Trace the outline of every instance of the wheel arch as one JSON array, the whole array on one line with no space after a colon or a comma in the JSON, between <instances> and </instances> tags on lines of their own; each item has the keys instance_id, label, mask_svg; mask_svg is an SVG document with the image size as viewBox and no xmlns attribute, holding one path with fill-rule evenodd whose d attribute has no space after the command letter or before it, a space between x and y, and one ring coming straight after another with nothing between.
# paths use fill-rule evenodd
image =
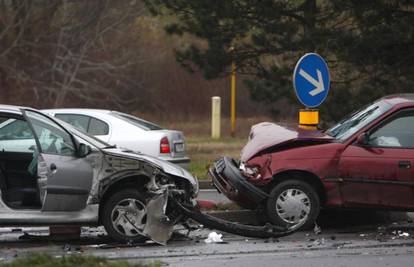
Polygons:
<instances>
[{"instance_id":1,"label":"wheel arch","mask_svg":"<svg viewBox=\"0 0 414 267\"><path fill-rule=\"evenodd\" d=\"M99 202L99 223L101 223L101 218L102 210L107 200L114 194L122 189L135 188L141 192L140 188L143 188L145 184L149 182L151 178L143 174L137 174L135 175L130 175L123 177L120 178L110 182L110 183L105 186L104 190L102 190L101 195Z\"/></svg>"},{"instance_id":2,"label":"wheel arch","mask_svg":"<svg viewBox=\"0 0 414 267\"><path fill-rule=\"evenodd\" d=\"M268 187L269 192L278 184L284 181L289 180L299 180L304 182L308 184L314 188L319 197L321 205L323 205L326 203L327 197L325 188L320 178L315 174L309 171L302 170L298 170L292 169L294 170L286 170L273 175L273 179Z\"/></svg>"}]
</instances>

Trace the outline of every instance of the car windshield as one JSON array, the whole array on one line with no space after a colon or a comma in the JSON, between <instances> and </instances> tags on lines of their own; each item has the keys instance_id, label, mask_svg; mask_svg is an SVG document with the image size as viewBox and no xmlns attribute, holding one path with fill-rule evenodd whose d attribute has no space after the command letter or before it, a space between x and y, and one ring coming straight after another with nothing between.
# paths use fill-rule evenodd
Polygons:
<instances>
[{"instance_id":1,"label":"car windshield","mask_svg":"<svg viewBox=\"0 0 414 267\"><path fill-rule=\"evenodd\" d=\"M163 130L161 129L163 128L158 125L141 119L131 115L123 113L117 112L112 112L112 115L120 119L130 123L142 129L147 130Z\"/></svg>"},{"instance_id":2,"label":"car windshield","mask_svg":"<svg viewBox=\"0 0 414 267\"><path fill-rule=\"evenodd\" d=\"M345 140L377 118L391 108L391 105L385 102L377 102L367 106L345 117L344 119L334 126L326 131L326 135L327 134L341 141Z\"/></svg>"},{"instance_id":3,"label":"car windshield","mask_svg":"<svg viewBox=\"0 0 414 267\"><path fill-rule=\"evenodd\" d=\"M110 148L115 147L93 136L83 132L79 130L73 126L57 118L53 118L57 121L68 130L75 135L80 138L86 141L96 147L100 149Z\"/></svg>"}]
</instances>

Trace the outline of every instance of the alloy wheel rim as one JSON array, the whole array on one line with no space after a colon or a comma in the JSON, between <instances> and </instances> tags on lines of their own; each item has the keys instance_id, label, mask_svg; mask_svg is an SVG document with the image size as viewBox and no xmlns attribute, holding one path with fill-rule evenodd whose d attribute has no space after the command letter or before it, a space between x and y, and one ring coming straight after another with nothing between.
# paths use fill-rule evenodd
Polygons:
<instances>
[{"instance_id":1,"label":"alloy wheel rim","mask_svg":"<svg viewBox=\"0 0 414 267\"><path fill-rule=\"evenodd\" d=\"M113 227L118 233L124 236L131 237L135 237L141 235L146 223L147 212L146 211L146 206L140 201L136 199L132 198L128 198L120 201L116 204L111 213L111 219Z\"/></svg>"},{"instance_id":2,"label":"alloy wheel rim","mask_svg":"<svg viewBox=\"0 0 414 267\"><path fill-rule=\"evenodd\" d=\"M309 196L301 190L296 188L291 188L282 192L278 197L276 201L276 211L279 217L285 222L291 225L292 228L297 228L304 224L308 218L311 210L311 204Z\"/></svg>"}]
</instances>

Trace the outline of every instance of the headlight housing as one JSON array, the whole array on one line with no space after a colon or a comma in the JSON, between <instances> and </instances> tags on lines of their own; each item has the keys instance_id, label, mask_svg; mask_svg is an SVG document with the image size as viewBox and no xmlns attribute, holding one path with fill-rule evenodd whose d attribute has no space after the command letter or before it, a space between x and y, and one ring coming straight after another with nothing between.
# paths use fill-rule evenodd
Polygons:
<instances>
[{"instance_id":1,"label":"headlight housing","mask_svg":"<svg viewBox=\"0 0 414 267\"><path fill-rule=\"evenodd\" d=\"M256 180L261 178L260 169L260 167L258 166L248 166L243 162L241 163L240 164L239 169L244 176L250 179Z\"/></svg>"}]
</instances>

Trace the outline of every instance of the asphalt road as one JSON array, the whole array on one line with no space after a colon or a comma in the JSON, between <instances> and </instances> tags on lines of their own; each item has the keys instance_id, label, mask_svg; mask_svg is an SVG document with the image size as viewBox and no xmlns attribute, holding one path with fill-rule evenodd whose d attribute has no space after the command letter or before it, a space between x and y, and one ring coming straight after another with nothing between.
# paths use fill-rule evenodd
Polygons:
<instances>
[{"instance_id":1,"label":"asphalt road","mask_svg":"<svg viewBox=\"0 0 414 267\"><path fill-rule=\"evenodd\" d=\"M47 232L42 228L39 232L34 229L29 229L30 233L37 236L24 240L18 240L22 233L16 232L10 232L1 234L0 251L0 260L8 261L32 252L46 252L58 257L70 254L94 255L112 260L127 260L133 262L145 262L160 261L165 266L305 266L413 266L414 258L414 239L411 231L379 233L375 227L363 230L331 229L317 235L312 231L295 233L294 235L279 239L255 239L223 234L223 242L206 244L204 240L211 231L207 229L196 230L188 237L178 235L166 246L160 246L152 243L130 246L122 246L108 243L106 237L99 237L101 229L84 229L81 240L50 240L47 236Z\"/></svg>"},{"instance_id":2,"label":"asphalt road","mask_svg":"<svg viewBox=\"0 0 414 267\"><path fill-rule=\"evenodd\" d=\"M222 194L218 193L216 189L203 189L199 191L198 199L207 200L209 200L213 201L217 203L229 203L231 202L227 197Z\"/></svg>"},{"instance_id":3,"label":"asphalt road","mask_svg":"<svg viewBox=\"0 0 414 267\"><path fill-rule=\"evenodd\" d=\"M111 260L125 260L133 262L145 262L160 261L163 266L287 266L406 266L413 266L414 258L414 225L405 213L350 211L323 211L318 222L322 230L322 234L316 234L313 230L299 232L287 237L276 239L252 239L223 233L223 242L206 244L204 241L212 230L201 228L192 232L186 237L186 230L178 228L172 239L167 246L162 246L149 242L144 244L128 245L113 244L106 236L102 227L96 228L83 228L81 239L71 239L67 237L58 237L52 238L48 236L48 228L0 228L0 262L9 261L33 252L42 252L51 254L57 257L72 254L93 255L107 258ZM200 198L215 200L219 202L221 197L212 191L205 191L200 194Z\"/></svg>"},{"instance_id":4,"label":"asphalt road","mask_svg":"<svg viewBox=\"0 0 414 267\"><path fill-rule=\"evenodd\" d=\"M178 229L173 238L167 246L160 246L151 242L144 244L129 246L113 244L106 237L102 228L83 228L81 240L72 240L68 238L52 239L48 236L47 228L28 228L20 229L2 228L0 232L0 261L9 261L31 252L46 252L58 257L70 254L94 255L114 260L126 260L134 262L144 262L159 261L165 266L290 266L413 266L414 258L414 225L402 221L405 217L398 213L324 212L321 222L322 234L316 234L312 231L299 232L287 237L277 239L252 239L223 233L223 242L207 244L203 241L212 230L206 229L201 229L191 232L189 236L185 236L186 231ZM398 219L400 224L391 224ZM392 227L386 230L385 226Z\"/></svg>"},{"instance_id":5,"label":"asphalt road","mask_svg":"<svg viewBox=\"0 0 414 267\"><path fill-rule=\"evenodd\" d=\"M264 252L236 253L223 255L220 253L215 255L207 256L191 257L168 259L162 261L170 266L241 266L249 267L254 266L276 266L280 267L305 266L314 267L327 266L413 266L414 256L411 247L399 246L401 247L366 247L333 249L327 248L323 248L310 250L286 251L276 249Z\"/></svg>"}]
</instances>

